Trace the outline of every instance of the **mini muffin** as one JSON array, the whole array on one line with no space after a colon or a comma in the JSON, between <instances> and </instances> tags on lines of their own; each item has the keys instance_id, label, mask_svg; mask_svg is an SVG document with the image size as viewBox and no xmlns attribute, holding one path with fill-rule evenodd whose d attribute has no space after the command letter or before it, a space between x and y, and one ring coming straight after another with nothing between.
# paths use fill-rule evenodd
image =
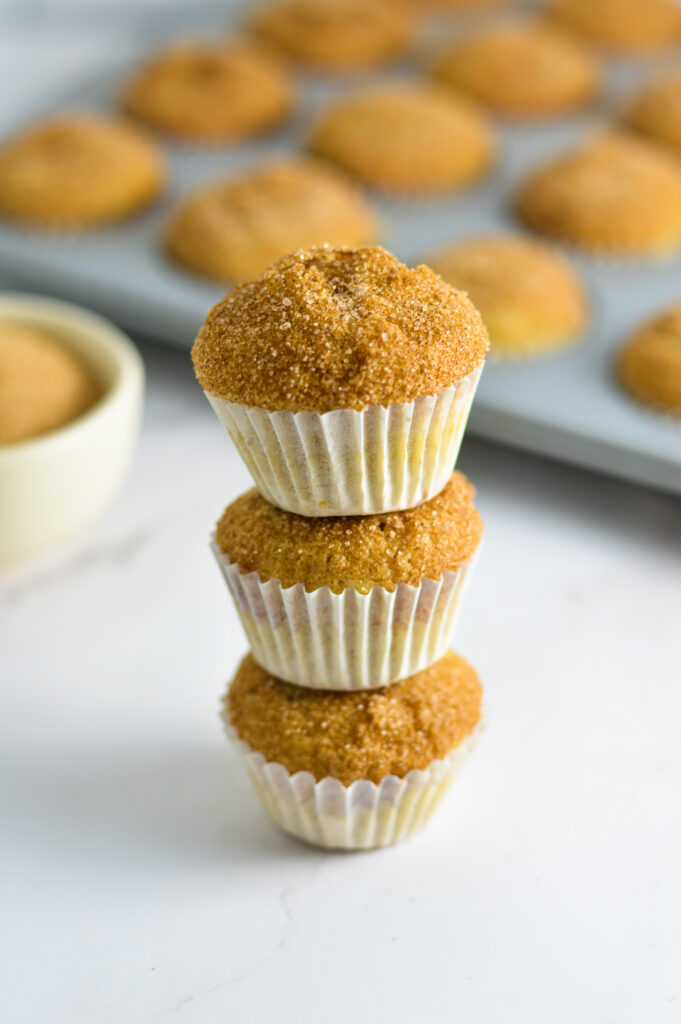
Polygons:
<instances>
[{"instance_id":1,"label":"mini muffin","mask_svg":"<svg viewBox=\"0 0 681 1024\"><path fill-rule=\"evenodd\" d=\"M404 0L404 2L410 5L417 10L425 8L444 11L461 11L467 13L474 13L479 10L485 10L505 6L509 6L519 1L517 0Z\"/></svg>"},{"instance_id":2,"label":"mini muffin","mask_svg":"<svg viewBox=\"0 0 681 1024\"><path fill-rule=\"evenodd\" d=\"M39 436L66 425L82 415L92 407L100 396L101 387L88 366L65 345L45 332L32 327L0 321L0 445L15 443Z\"/></svg>"},{"instance_id":3,"label":"mini muffin","mask_svg":"<svg viewBox=\"0 0 681 1024\"><path fill-rule=\"evenodd\" d=\"M408 47L413 31L412 20L406 7L389 0L276 0L257 11L251 20L251 27L268 42L279 48L291 57L311 67L327 71L342 71L373 67L386 63L402 53Z\"/></svg>"},{"instance_id":4,"label":"mini muffin","mask_svg":"<svg viewBox=\"0 0 681 1024\"><path fill-rule=\"evenodd\" d=\"M654 140L671 148L677 155L681 155L681 70L674 70L645 84L634 97L628 109L626 116L630 125L640 132Z\"/></svg>"},{"instance_id":5,"label":"mini muffin","mask_svg":"<svg viewBox=\"0 0 681 1024\"><path fill-rule=\"evenodd\" d=\"M611 50L634 54L657 50L678 43L681 39L681 6L677 0L554 0L547 12L551 19L589 41Z\"/></svg>"},{"instance_id":6,"label":"mini muffin","mask_svg":"<svg viewBox=\"0 0 681 1024\"><path fill-rule=\"evenodd\" d=\"M440 57L435 67L435 74L444 83L461 89L503 114L514 117L531 119L566 113L580 108L592 101L600 88L601 78L597 63L588 51L570 37L540 22L523 22L493 25L454 43Z\"/></svg>"},{"instance_id":7,"label":"mini muffin","mask_svg":"<svg viewBox=\"0 0 681 1024\"><path fill-rule=\"evenodd\" d=\"M643 325L626 343L619 351L616 362L616 372L621 385L640 402L676 416L681 416L681 303Z\"/></svg>"},{"instance_id":8,"label":"mini muffin","mask_svg":"<svg viewBox=\"0 0 681 1024\"><path fill-rule=\"evenodd\" d=\"M64 113L41 121L6 141L0 148L0 216L34 227L49 229L85 229L124 219L150 203L160 193L165 177L164 163L160 152L137 128L118 118L93 113Z\"/></svg>"},{"instance_id":9,"label":"mini muffin","mask_svg":"<svg viewBox=\"0 0 681 1024\"><path fill-rule=\"evenodd\" d=\"M379 687L412 674L435 661L447 647L482 533L482 523L473 503L474 489L465 477L455 471L440 494L414 509L371 516L310 518L289 513L267 502L255 488L227 507L216 528L213 549L238 611L256 659L275 675L302 686L352 690Z\"/></svg>"},{"instance_id":10,"label":"mini muffin","mask_svg":"<svg viewBox=\"0 0 681 1024\"><path fill-rule=\"evenodd\" d=\"M574 268L552 247L524 236L505 235L470 238L453 244L432 255L428 262L446 281L468 293L481 314L489 333L492 354L507 358L519 358L549 353L574 342L583 330L588 318L588 306L583 286Z\"/></svg>"},{"instance_id":11,"label":"mini muffin","mask_svg":"<svg viewBox=\"0 0 681 1024\"><path fill-rule=\"evenodd\" d=\"M135 72L126 84L122 96L122 103L126 111L163 133L182 141L200 143L232 142L253 137L274 127L284 120L292 108L294 92L289 74L277 57L252 43L232 38L213 41L188 43L163 50Z\"/></svg>"},{"instance_id":12,"label":"mini muffin","mask_svg":"<svg viewBox=\"0 0 681 1024\"><path fill-rule=\"evenodd\" d=\"M361 849L385 846L407 837L422 828L476 741L481 725L482 690L477 673L464 659L449 650L437 663L400 683L371 693L325 693L294 687L271 676L249 655L243 660L225 697L223 717L229 735L243 759L261 802L281 828L310 843L330 848Z\"/></svg>"},{"instance_id":13,"label":"mini muffin","mask_svg":"<svg viewBox=\"0 0 681 1024\"><path fill-rule=\"evenodd\" d=\"M371 186L386 192L405 196L453 191L469 185L484 176L494 160L495 144L491 129L483 115L464 98L457 97L443 87L425 84L379 86L339 100L322 115L313 131L310 144L313 151L335 162Z\"/></svg>"},{"instance_id":14,"label":"mini muffin","mask_svg":"<svg viewBox=\"0 0 681 1024\"><path fill-rule=\"evenodd\" d=\"M210 311L192 350L195 372L213 408L228 430L259 489L273 504L305 516L362 515L412 507L442 490L455 462L488 346L488 335L473 304L424 265L410 269L380 247L349 249L324 247L292 254L272 264L259 279L238 287Z\"/></svg>"},{"instance_id":15,"label":"mini muffin","mask_svg":"<svg viewBox=\"0 0 681 1024\"><path fill-rule=\"evenodd\" d=\"M182 202L171 219L165 241L168 254L186 268L205 277L222 281L244 280L258 275L274 260L289 252L330 242L337 245L356 246L371 242L378 233L377 222L356 189L341 175L323 164L304 158L286 158L268 162L239 175L198 189Z\"/></svg>"},{"instance_id":16,"label":"mini muffin","mask_svg":"<svg viewBox=\"0 0 681 1024\"><path fill-rule=\"evenodd\" d=\"M631 134L611 132L598 137L532 172L521 187L517 200L518 213L529 226L543 233L595 252L624 255L653 255L671 252L681 247L681 165L662 149Z\"/></svg>"}]
</instances>

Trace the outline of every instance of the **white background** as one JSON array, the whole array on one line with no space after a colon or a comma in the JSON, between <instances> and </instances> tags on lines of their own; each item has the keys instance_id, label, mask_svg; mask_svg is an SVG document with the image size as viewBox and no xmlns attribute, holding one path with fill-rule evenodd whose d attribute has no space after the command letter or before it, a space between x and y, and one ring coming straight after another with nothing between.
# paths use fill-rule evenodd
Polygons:
<instances>
[{"instance_id":1,"label":"white background","mask_svg":"<svg viewBox=\"0 0 681 1024\"><path fill-rule=\"evenodd\" d=\"M141 445L126 491L101 524L70 551L0 585L0 787L2 798L0 897L0 1019L8 1024L142 1024L169 1021L240 1024L402 1024L448 1021L495 1024L651 1024L681 1020L681 743L681 504L677 500L467 440L461 464L477 485L487 536L455 644L479 669L488 692L489 726L454 791L425 834L393 850L345 856L308 849L276 831L264 816L222 735L217 716L218 697L246 645L205 541L224 504L249 484L245 472L193 379L187 356L145 344L150 387ZM91 71L125 44L125 32L44 35L4 27L0 33L1 115L8 116L19 99L49 95L50 85Z\"/></svg>"}]
</instances>

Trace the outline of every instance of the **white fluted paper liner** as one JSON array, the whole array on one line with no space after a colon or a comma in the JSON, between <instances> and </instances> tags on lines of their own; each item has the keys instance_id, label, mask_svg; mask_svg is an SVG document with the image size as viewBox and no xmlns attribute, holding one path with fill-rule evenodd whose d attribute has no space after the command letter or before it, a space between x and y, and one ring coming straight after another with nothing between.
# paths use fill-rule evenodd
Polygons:
<instances>
[{"instance_id":1,"label":"white fluted paper liner","mask_svg":"<svg viewBox=\"0 0 681 1024\"><path fill-rule=\"evenodd\" d=\"M227 733L245 764L252 782L265 808L282 829L311 844L333 849L360 850L390 845L408 837L424 826L475 744L481 729L481 724L442 760L434 760L425 770L411 770L403 779L390 774L378 785L368 780L359 780L346 787L337 779L329 777L317 782L311 773L302 771L292 775L279 763L270 762L239 739L225 711L223 717Z\"/></svg>"},{"instance_id":2,"label":"white fluted paper liner","mask_svg":"<svg viewBox=\"0 0 681 1024\"><path fill-rule=\"evenodd\" d=\"M454 468L471 406L483 365L437 395L420 397L409 403L370 406L362 411L348 409L325 412L275 412L231 402L205 392L216 413L226 427L262 495L272 503L284 509L308 517L339 515L365 515L412 508L441 492Z\"/></svg>"},{"instance_id":3,"label":"white fluted paper liner","mask_svg":"<svg viewBox=\"0 0 681 1024\"><path fill-rule=\"evenodd\" d=\"M392 591L376 585L366 595L350 587L338 594L324 586L307 593L302 583L284 589L276 578L261 582L256 571L243 575L213 541L211 547L232 595L255 659L274 676L304 687L332 690L361 690L384 686L412 675L436 662L447 650L475 559L463 564L458 571L445 571L438 580L424 579L418 587L401 583Z\"/></svg>"}]
</instances>

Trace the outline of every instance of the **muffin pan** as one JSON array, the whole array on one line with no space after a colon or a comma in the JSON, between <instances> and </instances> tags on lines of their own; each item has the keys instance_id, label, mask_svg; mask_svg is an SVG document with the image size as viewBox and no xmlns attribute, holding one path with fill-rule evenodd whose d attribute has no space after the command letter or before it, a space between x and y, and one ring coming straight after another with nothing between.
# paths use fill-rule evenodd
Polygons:
<instances>
[{"instance_id":1,"label":"muffin pan","mask_svg":"<svg viewBox=\"0 0 681 1024\"><path fill-rule=\"evenodd\" d=\"M572 254L592 295L592 320L579 345L547 358L508 364L490 362L483 375L470 420L470 433L681 494L681 424L635 403L616 385L612 370L614 352L627 335L645 319L681 299L681 254L666 260L604 260ZM172 207L193 187L245 168L273 155L298 151L316 112L337 95L386 78L398 79L419 72L415 65L394 71L331 79L300 75L300 103L288 126L270 136L237 146L196 149L165 143L171 181L162 199L142 216L114 228L73 236L45 236L0 224L0 262L18 283L80 301L107 314L125 326L188 350L207 311L227 290L198 280L167 262L158 243ZM608 63L608 93L596 112L526 127L496 120L500 143L498 164L484 182L453 196L424 200L388 200L375 194L370 198L383 223L380 242L408 264L417 262L434 249L469 234L518 228L509 204L517 183L531 167L576 144L585 134L612 121L624 98L650 71L674 60ZM55 100L50 106L110 110L129 67L124 67ZM25 112L22 123L49 112L43 109ZM131 55L130 68L143 55ZM457 18L447 22L455 32Z\"/></svg>"}]
</instances>

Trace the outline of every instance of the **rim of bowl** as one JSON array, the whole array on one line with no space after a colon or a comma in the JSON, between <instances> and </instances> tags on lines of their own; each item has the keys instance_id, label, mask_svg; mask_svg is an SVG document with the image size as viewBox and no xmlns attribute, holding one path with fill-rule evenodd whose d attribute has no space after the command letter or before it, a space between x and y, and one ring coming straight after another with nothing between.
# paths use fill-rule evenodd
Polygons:
<instances>
[{"instance_id":1,"label":"rim of bowl","mask_svg":"<svg viewBox=\"0 0 681 1024\"><path fill-rule=\"evenodd\" d=\"M49 330L50 326L60 328L66 333L71 330L88 337L91 343L113 359L117 372L107 384L103 393L89 409L70 422L37 436L0 445L0 460L38 447L57 446L70 440L72 435L106 412L118 399L122 392L131 387L143 387L145 373L143 360L132 340L121 330L105 318L77 304L36 294L2 290L0 294L0 323L9 319L27 326L42 327Z\"/></svg>"}]
</instances>

